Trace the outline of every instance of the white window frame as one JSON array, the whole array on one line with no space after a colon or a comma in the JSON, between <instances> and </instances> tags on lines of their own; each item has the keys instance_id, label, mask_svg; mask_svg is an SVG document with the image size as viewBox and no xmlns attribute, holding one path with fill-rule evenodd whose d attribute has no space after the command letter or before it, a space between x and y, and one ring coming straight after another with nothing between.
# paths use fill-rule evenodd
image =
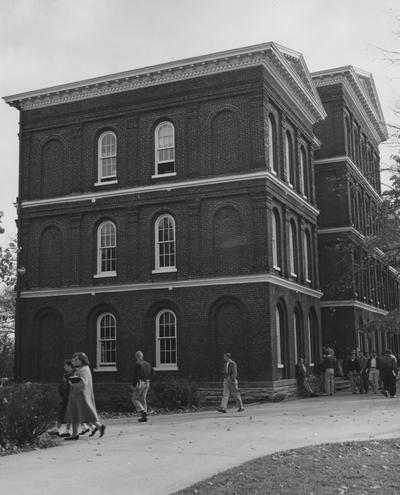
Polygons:
<instances>
[{"instance_id":1,"label":"white window frame","mask_svg":"<svg viewBox=\"0 0 400 495\"><path fill-rule=\"evenodd\" d=\"M298 360L297 343L297 324L296 311L294 311L293 314L293 323L294 341L294 356L295 362L296 364Z\"/></svg>"},{"instance_id":2,"label":"white window frame","mask_svg":"<svg viewBox=\"0 0 400 495\"><path fill-rule=\"evenodd\" d=\"M312 323L311 318L312 318L310 314L309 313L307 320L307 339L308 349L309 365L310 367L314 367L314 362L312 352L311 332L311 327Z\"/></svg>"},{"instance_id":3,"label":"white window frame","mask_svg":"<svg viewBox=\"0 0 400 495\"><path fill-rule=\"evenodd\" d=\"M177 337L177 321L176 314L172 310L168 309L162 309L156 316L155 324L156 326L156 370L169 371L174 371L178 370L178 360ZM160 334L160 321L162 317L167 314L172 315L174 326L174 336L162 337ZM161 362L162 352L162 343L163 339L173 341L174 343L174 349L169 351L175 353L175 362L166 363Z\"/></svg>"},{"instance_id":4,"label":"white window frame","mask_svg":"<svg viewBox=\"0 0 400 495\"><path fill-rule=\"evenodd\" d=\"M278 305L277 304L275 311L276 334L277 344L276 348L277 352L277 367L280 368L284 368L284 365L282 361L282 353L281 332L281 326L283 323L281 320L281 316Z\"/></svg>"},{"instance_id":5,"label":"white window frame","mask_svg":"<svg viewBox=\"0 0 400 495\"><path fill-rule=\"evenodd\" d=\"M293 140L291 135L289 131L285 131L285 165L288 185L293 188L294 186L292 182L291 181L291 165L293 168L294 164L291 163L293 159Z\"/></svg>"},{"instance_id":6,"label":"white window frame","mask_svg":"<svg viewBox=\"0 0 400 495\"><path fill-rule=\"evenodd\" d=\"M272 173L276 175L278 174L278 164L276 159L277 155L276 151L277 143L276 135L277 135L276 129L276 125L275 120L271 113L268 120L268 129L269 151L269 166ZM275 137L274 134L274 130L275 132Z\"/></svg>"},{"instance_id":7,"label":"white window frame","mask_svg":"<svg viewBox=\"0 0 400 495\"><path fill-rule=\"evenodd\" d=\"M108 277L112 277L117 275L116 268L116 259L117 237L117 232L116 225L111 221L105 221L100 224L97 231L97 272L94 276L94 278ZM103 251L109 249L114 249L114 258L109 259L114 259L114 270L102 270L102 257ZM103 245L104 238L102 233L104 228L108 226L112 227L114 232L107 236L109 238L108 242Z\"/></svg>"},{"instance_id":8,"label":"white window frame","mask_svg":"<svg viewBox=\"0 0 400 495\"><path fill-rule=\"evenodd\" d=\"M155 254L155 268L152 273L167 272L177 272L176 263L176 226L175 219L169 214L164 214L157 218L154 228L154 236L155 244L154 248ZM160 223L164 221L164 219L168 219L172 226L172 229L167 229L172 231L173 238L165 240L160 240ZM164 245L165 247L168 244L173 247L170 256L173 256L174 263L166 266L161 263L161 256L169 256L162 253Z\"/></svg>"},{"instance_id":9,"label":"white window frame","mask_svg":"<svg viewBox=\"0 0 400 495\"><path fill-rule=\"evenodd\" d=\"M97 332L96 347L96 367L94 371L108 371L117 371L117 363L116 359L117 355L117 328L116 319L114 315L110 312L106 312L99 315L97 319L96 328ZM112 351L115 355L115 361L102 361L102 342L114 342L114 348ZM108 328L110 328L111 338L106 338L101 336L102 326L102 322L105 318L109 318L114 324Z\"/></svg>"},{"instance_id":10,"label":"white window frame","mask_svg":"<svg viewBox=\"0 0 400 495\"><path fill-rule=\"evenodd\" d=\"M307 155L303 145L300 148L300 160L299 175L299 179L300 193L306 198L308 197L307 176L306 172L307 160Z\"/></svg>"},{"instance_id":11,"label":"white window frame","mask_svg":"<svg viewBox=\"0 0 400 495\"><path fill-rule=\"evenodd\" d=\"M311 283L311 279L312 273L311 267L309 261L312 260L311 252L309 252L311 249L311 237L307 229L304 232L303 244L304 248L304 272L305 280L307 283Z\"/></svg>"},{"instance_id":12,"label":"white window frame","mask_svg":"<svg viewBox=\"0 0 400 495\"><path fill-rule=\"evenodd\" d=\"M276 270L280 271L281 269L280 265L279 264L279 252L278 254L279 246L278 234L277 223L277 218L278 214L274 208L272 211L271 227L272 233L272 254L273 268Z\"/></svg>"},{"instance_id":13,"label":"white window frame","mask_svg":"<svg viewBox=\"0 0 400 495\"><path fill-rule=\"evenodd\" d=\"M297 235L297 231L293 228L294 224L292 220L289 223L289 271L291 276L297 278L296 267L296 262L295 258L296 254L295 251L295 247L297 247L296 237Z\"/></svg>"},{"instance_id":14,"label":"white window frame","mask_svg":"<svg viewBox=\"0 0 400 495\"><path fill-rule=\"evenodd\" d=\"M155 172L152 178L171 176L176 176L175 163L175 128L171 121L164 121L157 125L154 134L155 160ZM165 126L172 130L170 136L168 136L169 142L165 143L161 142L162 137L160 136L160 132ZM173 170L169 170L165 172L160 171L164 163L165 164L170 164L173 163ZM166 158L161 155L168 155Z\"/></svg>"},{"instance_id":15,"label":"white window frame","mask_svg":"<svg viewBox=\"0 0 400 495\"><path fill-rule=\"evenodd\" d=\"M98 143L98 180L94 185L112 184L118 183L117 178L117 137L115 133L111 131L106 131L99 136ZM111 168L115 170L108 174L104 174L104 160L112 160ZM107 152L104 152L103 147L103 141L109 137L111 137L114 141L107 147L110 148Z\"/></svg>"}]
</instances>

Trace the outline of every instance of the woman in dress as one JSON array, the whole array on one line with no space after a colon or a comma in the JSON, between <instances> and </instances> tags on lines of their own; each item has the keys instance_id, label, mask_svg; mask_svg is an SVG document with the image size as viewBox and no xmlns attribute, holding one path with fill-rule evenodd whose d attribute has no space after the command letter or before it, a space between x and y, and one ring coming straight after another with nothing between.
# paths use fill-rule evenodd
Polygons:
<instances>
[{"instance_id":1,"label":"woman in dress","mask_svg":"<svg viewBox=\"0 0 400 495\"><path fill-rule=\"evenodd\" d=\"M104 434L106 425L102 425L99 421L94 399L91 370L90 372L88 356L81 352L76 352L72 358L72 363L75 369L75 375L70 378L69 382L71 386L65 417L65 423L72 423L72 435L64 440L75 440L79 439L78 429L81 423L88 423L94 425L94 428L89 436L93 436L99 430L101 438Z\"/></svg>"}]
</instances>

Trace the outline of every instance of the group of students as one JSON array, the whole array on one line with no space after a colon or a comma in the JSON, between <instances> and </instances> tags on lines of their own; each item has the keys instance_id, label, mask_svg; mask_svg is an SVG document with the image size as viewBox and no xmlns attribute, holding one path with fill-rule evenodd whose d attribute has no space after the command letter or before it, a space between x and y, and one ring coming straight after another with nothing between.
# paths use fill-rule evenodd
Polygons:
<instances>
[{"instance_id":1,"label":"group of students","mask_svg":"<svg viewBox=\"0 0 400 495\"><path fill-rule=\"evenodd\" d=\"M101 438L104 435L106 427L99 420L95 404L91 371L90 372L88 356L82 352L77 352L71 358L64 361L64 372L59 389L61 400L57 424L57 429L54 433L66 440L78 440L80 435L88 434L93 437L98 431ZM62 433L62 424L66 425L65 429Z\"/></svg>"},{"instance_id":2,"label":"group of students","mask_svg":"<svg viewBox=\"0 0 400 495\"><path fill-rule=\"evenodd\" d=\"M354 349L343 363L343 369L340 361L337 360L334 350L329 346L323 347L323 358L319 368L321 379L320 384L321 392L331 396L336 392L335 385L335 375L347 376L350 382L350 389L353 394L360 393L368 393L371 387L373 393L377 394L379 390L386 397L396 397L396 382L398 371L398 366L397 359L390 349L385 350L379 357L374 349L371 353L356 352ZM297 382L301 392L308 397L312 397L317 395L313 390L309 380L308 372L303 359L304 358L300 358L296 366L296 374Z\"/></svg>"},{"instance_id":3,"label":"group of students","mask_svg":"<svg viewBox=\"0 0 400 495\"><path fill-rule=\"evenodd\" d=\"M361 393L368 393L370 386L373 393L377 394L379 390L387 397L395 398L396 394L396 382L398 371L397 359L390 349L386 349L379 357L374 349L371 353L366 352L364 353L360 352L358 357L356 351L352 351L346 362L346 366L345 371L350 381L352 394Z\"/></svg>"}]
</instances>

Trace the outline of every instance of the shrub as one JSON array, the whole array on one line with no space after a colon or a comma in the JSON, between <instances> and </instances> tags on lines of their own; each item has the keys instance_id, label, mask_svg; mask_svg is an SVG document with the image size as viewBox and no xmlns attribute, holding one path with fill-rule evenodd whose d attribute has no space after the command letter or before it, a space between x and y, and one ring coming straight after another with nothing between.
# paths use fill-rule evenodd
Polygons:
<instances>
[{"instance_id":1,"label":"shrub","mask_svg":"<svg viewBox=\"0 0 400 495\"><path fill-rule=\"evenodd\" d=\"M149 400L154 407L157 407L169 409L175 409L186 408L194 406L198 407L200 400L200 393L197 384L188 380L172 378L158 383L156 381L150 389Z\"/></svg>"},{"instance_id":2,"label":"shrub","mask_svg":"<svg viewBox=\"0 0 400 495\"><path fill-rule=\"evenodd\" d=\"M59 403L59 396L57 389L54 385L47 385L27 382L29 383L24 383L7 386L0 388L0 445L6 447L11 444L19 446L33 442L49 428L49 426L56 416Z\"/></svg>"}]
</instances>

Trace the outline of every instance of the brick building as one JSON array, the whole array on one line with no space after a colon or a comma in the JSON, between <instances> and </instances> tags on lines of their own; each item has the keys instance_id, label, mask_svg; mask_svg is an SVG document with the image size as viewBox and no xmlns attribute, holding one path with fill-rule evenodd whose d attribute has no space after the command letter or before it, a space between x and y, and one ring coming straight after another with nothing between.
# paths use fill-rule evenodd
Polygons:
<instances>
[{"instance_id":1,"label":"brick building","mask_svg":"<svg viewBox=\"0 0 400 495\"><path fill-rule=\"evenodd\" d=\"M398 273L383 263L380 250L368 248L366 237L380 232L379 207L382 201L381 194L379 158L379 144L388 138L387 130L372 76L364 71L350 66L313 73L312 78L327 113L327 118L316 125L315 131L322 144L315 156L315 169L317 202L320 209L319 224L319 255L321 288L324 294L320 304L324 341L335 342L340 353L345 354L347 349L356 348L365 351L375 349L382 352L388 346L399 352L398 335L391 338L386 333L366 333L364 329L367 323L400 306Z\"/></svg>"},{"instance_id":2,"label":"brick building","mask_svg":"<svg viewBox=\"0 0 400 495\"><path fill-rule=\"evenodd\" d=\"M18 212L20 253L19 264L27 271L20 277L16 334L18 373L25 378L58 381L63 358L80 349L88 353L98 383L129 380L134 352L141 348L162 376L191 377L204 382L219 380L222 351L229 350L238 363L241 381L271 387L293 383L296 358L302 355L311 366L318 363L322 343L318 262L317 197L321 198L323 240L319 252L329 240L329 205L320 189L323 159L346 155L337 123L330 124L342 102L331 109L326 93L339 89L318 83L322 76L311 77L301 54L272 43L214 54L6 97L4 101L20 110L20 181ZM375 181L364 188L374 201L379 201L378 161L374 163ZM351 156L337 162L336 171L350 166ZM331 300L324 297L323 314L330 309ZM314 178L314 152L319 148L316 173ZM327 124L317 124L327 116L321 99L328 108ZM379 141L370 140L374 154ZM356 102L364 118L364 103ZM349 103L346 111L358 116ZM378 133L370 123L367 129ZM385 137L383 125L379 137Z\"/></svg>"}]
</instances>

